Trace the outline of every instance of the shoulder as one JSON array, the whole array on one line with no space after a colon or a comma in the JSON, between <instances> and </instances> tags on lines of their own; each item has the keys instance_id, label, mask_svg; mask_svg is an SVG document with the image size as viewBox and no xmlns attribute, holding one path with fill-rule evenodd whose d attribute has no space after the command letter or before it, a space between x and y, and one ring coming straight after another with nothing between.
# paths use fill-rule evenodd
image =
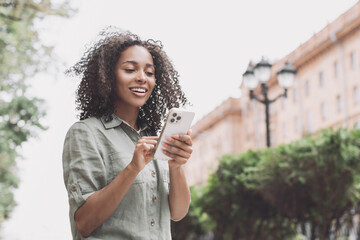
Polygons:
<instances>
[{"instance_id":1,"label":"shoulder","mask_svg":"<svg viewBox=\"0 0 360 240\"><path fill-rule=\"evenodd\" d=\"M93 132L99 129L104 128L102 122L99 118L94 117L90 117L92 118L89 118L75 122L69 129L68 132L68 134L77 133L88 133Z\"/></svg>"}]
</instances>

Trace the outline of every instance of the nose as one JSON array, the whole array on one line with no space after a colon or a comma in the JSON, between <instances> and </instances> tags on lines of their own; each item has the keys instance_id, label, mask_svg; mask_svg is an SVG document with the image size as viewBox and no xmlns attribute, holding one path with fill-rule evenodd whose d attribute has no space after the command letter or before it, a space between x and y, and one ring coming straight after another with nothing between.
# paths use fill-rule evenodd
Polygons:
<instances>
[{"instance_id":1,"label":"nose","mask_svg":"<svg viewBox=\"0 0 360 240\"><path fill-rule=\"evenodd\" d=\"M141 83L145 83L147 80L146 75L144 71L138 71L138 73L136 77L136 82Z\"/></svg>"}]
</instances>

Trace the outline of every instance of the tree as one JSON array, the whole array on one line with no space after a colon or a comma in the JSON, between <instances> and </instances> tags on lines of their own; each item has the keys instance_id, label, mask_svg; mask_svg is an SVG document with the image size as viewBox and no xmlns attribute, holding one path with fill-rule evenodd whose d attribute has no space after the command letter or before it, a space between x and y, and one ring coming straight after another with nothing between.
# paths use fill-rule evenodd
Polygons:
<instances>
[{"instance_id":1,"label":"tree","mask_svg":"<svg viewBox=\"0 0 360 240\"><path fill-rule=\"evenodd\" d=\"M29 97L26 90L29 85L27 81L39 71L44 70L52 58L52 48L41 43L38 32L36 28L36 22L52 15L55 16L68 17L74 12L67 1L56 4L52 3L51 0L40 0L36 1L28 0L4 0L0 2L0 225L4 220L8 218L10 213L16 204L13 195L13 191L18 185L18 178L16 174L16 159L21 156L18 154L20 146L31 137L35 136L37 130L44 130L47 128L41 124L40 120L45 114L45 110L41 108L43 100L33 97Z\"/></svg>"},{"instance_id":2,"label":"tree","mask_svg":"<svg viewBox=\"0 0 360 240\"><path fill-rule=\"evenodd\" d=\"M296 235L292 220L283 216L278 212L276 207L267 201L259 190L259 183L256 177L259 173L263 156L263 151L259 151L255 152L251 150L241 155L226 155L222 157L217 171L209 177L208 183L205 190L199 205L203 207L203 211L208 214L213 221L216 222L214 230L215 239L225 239L223 240L238 239L255 240L259 239L266 240L288 239Z\"/></svg>"},{"instance_id":3,"label":"tree","mask_svg":"<svg viewBox=\"0 0 360 240\"><path fill-rule=\"evenodd\" d=\"M202 197L204 188L201 186L190 186L191 196L191 202L188 214L185 218L178 222L171 222L172 240L194 240L209 239L209 235L211 235L211 231L214 227L214 222L209 218L208 214L204 213L199 201Z\"/></svg>"},{"instance_id":4,"label":"tree","mask_svg":"<svg viewBox=\"0 0 360 240\"><path fill-rule=\"evenodd\" d=\"M190 220L184 224L186 231L191 233L196 229L205 229L199 216L206 216L206 221L213 223L207 231L213 231L215 239L273 240L282 239L292 240L297 239L321 240L330 239L348 239L351 232L360 240L360 226L359 222L360 206L360 130L340 129L336 130L328 129L314 138L308 137L292 143L256 151L250 151L236 155L226 155L221 157L218 169L210 176L206 186L202 188L201 194L197 195L194 207L190 209Z\"/></svg>"}]
</instances>

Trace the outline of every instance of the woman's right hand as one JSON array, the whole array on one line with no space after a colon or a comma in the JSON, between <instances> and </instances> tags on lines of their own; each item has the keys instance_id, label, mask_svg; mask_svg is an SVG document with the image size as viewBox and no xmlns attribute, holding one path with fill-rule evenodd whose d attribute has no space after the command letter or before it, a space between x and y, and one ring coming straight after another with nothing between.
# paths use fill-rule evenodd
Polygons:
<instances>
[{"instance_id":1,"label":"woman's right hand","mask_svg":"<svg viewBox=\"0 0 360 240\"><path fill-rule=\"evenodd\" d=\"M134 154L132 160L130 164L135 171L140 172L153 158L153 150L154 148L157 143L158 137L156 136L145 136L138 140L138 141L135 148Z\"/></svg>"}]
</instances>

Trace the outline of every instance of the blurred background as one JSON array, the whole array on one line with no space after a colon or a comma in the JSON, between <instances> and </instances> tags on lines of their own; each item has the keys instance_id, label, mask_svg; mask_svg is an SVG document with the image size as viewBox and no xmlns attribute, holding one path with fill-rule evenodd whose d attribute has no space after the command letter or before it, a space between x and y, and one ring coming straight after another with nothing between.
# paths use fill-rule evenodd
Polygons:
<instances>
[{"instance_id":1,"label":"blurred background","mask_svg":"<svg viewBox=\"0 0 360 240\"><path fill-rule=\"evenodd\" d=\"M63 183L61 158L63 141L67 130L77 119L75 108L75 91L80 80L65 76L64 71L78 61L89 43L97 39L97 34L106 27L112 25L137 34L146 39L161 40L167 53L180 73L180 80L196 114L194 125L197 141L197 148L202 148L201 133L218 109L225 109L230 99L239 99L250 103L248 89L240 86L249 62L259 62L262 56L269 60L278 71L287 59L299 70L302 66L294 55L294 51L302 51L302 46L310 40L316 41L318 34L346 12L353 8L359 9L358 1L353 0L333 1L287 0L219 1L156 1L75 0L70 2L58 0L12 0L0 1L0 192L0 235L2 239L16 240L31 239L71 239L68 211L67 194ZM250 149L265 149L265 127L257 136L258 140L246 146L222 149L219 145L225 145L226 140L219 140L213 144L220 150L207 159L215 159L223 154L240 153ZM217 169L218 163L208 165L208 170L200 174L197 164L187 166L190 182L194 185L204 185L209 174ZM316 130L305 131L298 136L282 140L278 136L273 145L288 143ZM352 49L357 51L355 57L358 65L360 53L360 38L355 38ZM355 16L350 16L349 24L340 26L345 28L353 25L350 20L359 18L359 11L355 11ZM201 154L195 154L193 160L200 164ZM240 103L241 113L244 117L245 110ZM241 132L246 143L249 136ZM289 130L280 127L281 134ZM330 31L324 41L331 38ZM264 112L263 108L257 108L257 112ZM264 125L262 116L258 122ZM215 236L207 234L208 239ZM310 77L303 76L304 81Z\"/></svg>"}]
</instances>

